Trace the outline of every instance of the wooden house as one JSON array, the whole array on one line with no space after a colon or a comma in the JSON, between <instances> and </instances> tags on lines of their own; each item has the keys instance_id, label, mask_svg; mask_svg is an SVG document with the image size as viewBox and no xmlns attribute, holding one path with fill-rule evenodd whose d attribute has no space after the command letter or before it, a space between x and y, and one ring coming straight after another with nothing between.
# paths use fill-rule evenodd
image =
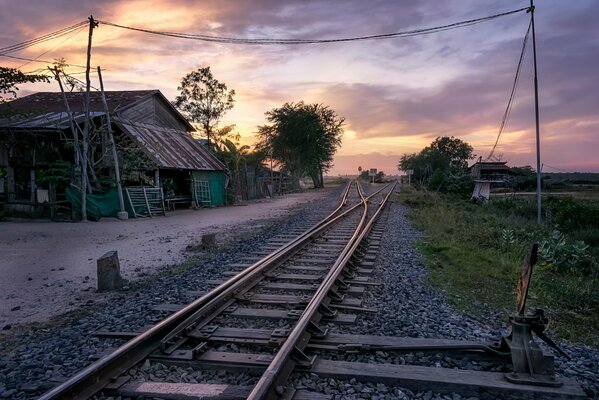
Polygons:
<instances>
[{"instance_id":1,"label":"wooden house","mask_svg":"<svg viewBox=\"0 0 599 400\"><path fill-rule=\"evenodd\" d=\"M226 167L192 136L193 127L158 90L110 91L105 93L116 143L123 185L129 187L160 188L167 203L180 202L208 206L225 205ZM67 187L78 186L75 165L74 137L71 125L82 127L84 119L84 93L67 93L66 97L71 113L69 117L62 93L44 92L23 97L0 106L0 201L4 201L6 209L34 213L46 202L55 203L63 202ZM91 129L89 159L93 193L101 193L114 184L114 165L106 128L106 115L100 94L92 91L90 103ZM71 183L59 184L48 178L57 164L71 166ZM77 140L81 141L81 136L77 133Z\"/></svg>"},{"instance_id":2,"label":"wooden house","mask_svg":"<svg viewBox=\"0 0 599 400\"><path fill-rule=\"evenodd\" d=\"M488 200L490 196L491 188L496 187L505 187L509 182L509 168L506 161L495 161L491 162L483 161L480 157L477 162L470 167L470 170L474 180L475 186L473 191L472 198L482 198Z\"/></svg>"}]
</instances>

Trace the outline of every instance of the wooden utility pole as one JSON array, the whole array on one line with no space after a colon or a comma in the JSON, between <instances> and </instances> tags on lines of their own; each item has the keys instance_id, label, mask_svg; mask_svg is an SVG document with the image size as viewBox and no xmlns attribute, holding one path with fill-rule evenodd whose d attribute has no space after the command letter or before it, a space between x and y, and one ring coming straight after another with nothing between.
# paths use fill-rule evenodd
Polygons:
<instances>
[{"instance_id":1,"label":"wooden utility pole","mask_svg":"<svg viewBox=\"0 0 599 400\"><path fill-rule=\"evenodd\" d=\"M73 118L67 98L64 89L62 82L60 78L59 71L58 67L54 67L53 69L48 67L53 73L59 85L66 111L69 119L70 127L74 142L74 146L75 150L74 154L75 164L81 167L81 150L79 144L79 139L78 132L75 126Z\"/></svg>"},{"instance_id":2,"label":"wooden utility pole","mask_svg":"<svg viewBox=\"0 0 599 400\"><path fill-rule=\"evenodd\" d=\"M535 8L533 0L530 0L530 8L533 48L534 81L535 107L536 140L536 158L537 180L536 194L537 196L537 223L542 224L542 211L541 188L541 176L542 172L541 169L540 146L540 128L539 105L537 69L536 39L534 17Z\"/></svg>"},{"instance_id":3,"label":"wooden utility pole","mask_svg":"<svg viewBox=\"0 0 599 400\"><path fill-rule=\"evenodd\" d=\"M123 220L128 219L128 214L125 209L121 183L121 178L117 151L113 133L108 105L106 99L100 65L97 68L100 85L101 95L108 126L108 136L114 162L116 184L119 200L120 210L117 214L117 218Z\"/></svg>"},{"instance_id":4,"label":"wooden utility pole","mask_svg":"<svg viewBox=\"0 0 599 400\"><path fill-rule=\"evenodd\" d=\"M90 79L90 71L91 55L93 30L98 24L91 14L89 18L89 27L87 53L86 70L86 81L85 104L85 116L83 133L82 138L82 178L81 205L82 222L87 222L87 195L86 190L88 183L87 167L88 163L89 133L91 123L90 118L90 88L91 84Z\"/></svg>"}]
</instances>

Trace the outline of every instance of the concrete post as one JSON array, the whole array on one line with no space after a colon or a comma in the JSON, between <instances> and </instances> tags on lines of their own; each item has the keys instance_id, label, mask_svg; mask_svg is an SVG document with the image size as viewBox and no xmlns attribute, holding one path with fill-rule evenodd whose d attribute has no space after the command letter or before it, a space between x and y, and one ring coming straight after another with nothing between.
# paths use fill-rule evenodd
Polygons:
<instances>
[{"instance_id":1,"label":"concrete post","mask_svg":"<svg viewBox=\"0 0 599 400\"><path fill-rule=\"evenodd\" d=\"M202 248L208 250L208 249L212 249L216 247L216 235L213 233L209 234L203 234L201 240Z\"/></svg>"},{"instance_id":2,"label":"concrete post","mask_svg":"<svg viewBox=\"0 0 599 400\"><path fill-rule=\"evenodd\" d=\"M120 265L117 251L109 251L97 260L97 286L98 292L104 291L117 290L122 286L122 279L120 273Z\"/></svg>"}]
</instances>

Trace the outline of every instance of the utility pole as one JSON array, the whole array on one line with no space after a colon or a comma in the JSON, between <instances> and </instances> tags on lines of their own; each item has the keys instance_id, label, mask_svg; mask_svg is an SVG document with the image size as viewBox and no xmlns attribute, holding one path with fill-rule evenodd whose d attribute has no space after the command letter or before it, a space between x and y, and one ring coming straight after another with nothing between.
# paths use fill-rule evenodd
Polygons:
<instances>
[{"instance_id":1,"label":"utility pole","mask_svg":"<svg viewBox=\"0 0 599 400\"><path fill-rule=\"evenodd\" d=\"M87 195L86 190L88 183L87 165L88 163L89 133L91 121L90 120L90 72L91 54L93 29L99 24L94 19L92 15L89 16L89 27L87 53L86 74L85 110L84 127L82 137L82 178L81 205L82 222L87 222Z\"/></svg>"},{"instance_id":2,"label":"utility pole","mask_svg":"<svg viewBox=\"0 0 599 400\"><path fill-rule=\"evenodd\" d=\"M542 219L541 212L542 214L541 185L541 174L540 141L539 103L537 70L536 38L535 33L534 13L535 9L533 1L535 0L530 0L530 7L532 35L533 47L534 80L535 108L536 139L536 159L537 181L536 193L537 197L537 222L540 226Z\"/></svg>"},{"instance_id":3,"label":"utility pole","mask_svg":"<svg viewBox=\"0 0 599 400\"><path fill-rule=\"evenodd\" d=\"M98 75L100 84L101 95L106 116L108 128L108 136L114 164L117 189L119 201L120 210L117 214L117 219L124 220L128 219L128 214L125 209L121 183L121 178L118 157L116 146L112 129L111 120L108 105L106 99L103 82L101 71L101 67L97 66Z\"/></svg>"}]
</instances>

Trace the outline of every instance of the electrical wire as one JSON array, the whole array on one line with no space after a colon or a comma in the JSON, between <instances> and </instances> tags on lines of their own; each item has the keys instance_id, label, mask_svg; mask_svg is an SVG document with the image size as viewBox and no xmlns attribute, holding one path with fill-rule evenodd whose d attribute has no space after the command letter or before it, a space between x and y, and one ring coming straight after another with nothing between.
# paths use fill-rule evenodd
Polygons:
<instances>
[{"instance_id":1,"label":"electrical wire","mask_svg":"<svg viewBox=\"0 0 599 400\"><path fill-rule=\"evenodd\" d=\"M4 54L0 54L0 57L5 57L14 59L40 63L49 64L54 64L55 62L56 61L52 61L37 59L35 59L23 57L13 56ZM66 63L62 65L76 67L84 69L86 69L86 66L82 65Z\"/></svg>"},{"instance_id":2,"label":"electrical wire","mask_svg":"<svg viewBox=\"0 0 599 400\"><path fill-rule=\"evenodd\" d=\"M66 35L88 24L88 21L83 21L72 25L50 33L42 36L19 43L4 47L0 48L0 54L3 55L14 52L19 51L32 46Z\"/></svg>"},{"instance_id":3,"label":"electrical wire","mask_svg":"<svg viewBox=\"0 0 599 400\"><path fill-rule=\"evenodd\" d=\"M222 43L256 45L292 45L311 44L334 43L355 41L376 40L415 36L427 34L468 26L528 10L530 8L526 7L510 11L480 18L463 21L436 27L426 28L382 34L364 36L340 38L328 39L302 39L262 38L245 38L227 37L175 32L159 31L122 25L107 21L97 20L102 24L129 30L157 35L193 40Z\"/></svg>"},{"instance_id":4,"label":"electrical wire","mask_svg":"<svg viewBox=\"0 0 599 400\"><path fill-rule=\"evenodd\" d=\"M79 34L86 26L81 26L80 28L75 31L73 35L67 37L60 42L56 45L49 49L41 53L39 56L35 57L35 59L28 61L21 65L16 68L19 69L19 70L26 65L27 65L32 62L39 60L39 58L52 51L59 47Z\"/></svg>"},{"instance_id":5,"label":"electrical wire","mask_svg":"<svg viewBox=\"0 0 599 400\"><path fill-rule=\"evenodd\" d=\"M523 42L521 51L515 74L514 80L508 102L502 118L498 134L495 142L488 156L486 157L485 161L490 159L493 155L496 149L505 128L509 119L514 99L520 76L521 68L524 57L528 39L530 32L532 23L530 22L527 29Z\"/></svg>"}]
</instances>

